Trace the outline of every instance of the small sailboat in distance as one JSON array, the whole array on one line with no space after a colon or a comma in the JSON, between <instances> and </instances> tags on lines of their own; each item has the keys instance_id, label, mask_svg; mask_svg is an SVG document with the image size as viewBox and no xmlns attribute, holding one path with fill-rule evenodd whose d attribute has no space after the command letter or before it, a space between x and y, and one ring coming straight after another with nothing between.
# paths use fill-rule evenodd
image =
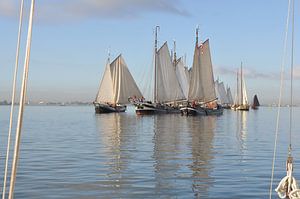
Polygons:
<instances>
[{"instance_id":1,"label":"small sailboat in distance","mask_svg":"<svg viewBox=\"0 0 300 199\"><path fill-rule=\"evenodd\" d=\"M244 78L243 73L242 62L241 65L240 72L241 73L237 72L237 92L234 105L233 104L232 109L236 110L245 111L249 111L250 106L248 102L247 92Z\"/></svg>"},{"instance_id":2,"label":"small sailboat in distance","mask_svg":"<svg viewBox=\"0 0 300 199\"><path fill-rule=\"evenodd\" d=\"M98 92L96 98L94 102L95 110L96 113L103 113L122 112L126 112L126 106L129 102L129 98L132 97L140 99L143 97L131 74L128 69L124 59L121 54L111 63L109 58L108 58L104 74L102 78Z\"/></svg>"},{"instance_id":3,"label":"small sailboat in distance","mask_svg":"<svg viewBox=\"0 0 300 199\"><path fill-rule=\"evenodd\" d=\"M253 102L251 108L255 110L258 109L258 108L260 105L257 95L255 93L253 100Z\"/></svg>"}]
</instances>

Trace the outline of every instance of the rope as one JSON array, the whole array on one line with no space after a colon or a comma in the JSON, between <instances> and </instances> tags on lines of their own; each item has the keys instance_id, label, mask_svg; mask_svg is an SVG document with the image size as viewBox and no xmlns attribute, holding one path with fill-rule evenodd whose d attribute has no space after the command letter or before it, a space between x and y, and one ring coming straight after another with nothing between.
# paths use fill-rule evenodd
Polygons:
<instances>
[{"instance_id":1,"label":"rope","mask_svg":"<svg viewBox=\"0 0 300 199\"><path fill-rule=\"evenodd\" d=\"M275 167L276 153L278 137L279 127L280 115L281 111L282 97L283 90L284 74L284 67L286 60L285 61L285 56L287 49L287 42L289 25L290 11L291 4L291 0L289 0L288 3L288 13L286 21L285 35L284 44L283 54L281 66L280 88L278 103L277 117L276 122L275 136L273 153L272 168L269 193L269 198L272 199L273 185L274 173Z\"/></svg>"},{"instance_id":2,"label":"rope","mask_svg":"<svg viewBox=\"0 0 300 199\"><path fill-rule=\"evenodd\" d=\"M287 198L287 197L291 199L300 199L300 190L298 186L298 184L296 180L292 175L293 169L293 158L290 156L289 156L286 164L287 170L287 175L281 180L279 184L275 190L280 198Z\"/></svg>"},{"instance_id":3,"label":"rope","mask_svg":"<svg viewBox=\"0 0 300 199\"><path fill-rule=\"evenodd\" d=\"M292 0L292 36L291 57L291 67L290 76L291 80L290 91L290 119L289 138L289 154L291 154L292 144L292 129L293 111L293 79L294 61L294 0Z\"/></svg>"},{"instance_id":4,"label":"rope","mask_svg":"<svg viewBox=\"0 0 300 199\"><path fill-rule=\"evenodd\" d=\"M21 1L20 12L19 24L18 35L17 46L15 62L15 67L13 79L12 94L11 103L10 118L8 134L7 146L6 155L5 166L4 177L3 188L2 199L5 199L6 189L7 180L8 164L9 155L10 149L11 139L11 135L13 120L13 116L15 100L16 88L16 84L17 74L19 62L19 58L20 44L21 36L22 22L23 16L24 0Z\"/></svg>"},{"instance_id":5,"label":"rope","mask_svg":"<svg viewBox=\"0 0 300 199\"><path fill-rule=\"evenodd\" d=\"M13 198L16 176L18 160L19 156L19 151L21 135L21 132L23 120L24 107L26 98L27 83L28 77L29 64L30 56L31 39L32 35L32 27L34 10L34 6L35 0L32 0L31 3L30 14L29 21L27 38L26 51L25 59L24 63L24 67L22 83L20 99L19 111L17 127L16 132L15 144L13 161L12 164L12 170L10 184L9 197L7 198L11 199Z\"/></svg>"}]
</instances>

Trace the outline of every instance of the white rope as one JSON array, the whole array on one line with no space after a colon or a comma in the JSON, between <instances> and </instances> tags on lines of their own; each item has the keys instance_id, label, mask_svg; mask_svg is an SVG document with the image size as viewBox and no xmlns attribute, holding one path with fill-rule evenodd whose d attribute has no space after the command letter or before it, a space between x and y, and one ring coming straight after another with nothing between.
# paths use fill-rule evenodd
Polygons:
<instances>
[{"instance_id":1,"label":"white rope","mask_svg":"<svg viewBox=\"0 0 300 199\"><path fill-rule=\"evenodd\" d=\"M279 184L275 190L278 194L279 197L283 199L284 198L296 199L300 199L300 190L298 186L298 184L296 180L292 175L293 170L293 166L292 162L287 162L287 176L286 176L281 180Z\"/></svg>"},{"instance_id":2,"label":"white rope","mask_svg":"<svg viewBox=\"0 0 300 199\"><path fill-rule=\"evenodd\" d=\"M35 0L32 0L31 3L30 14L29 21L27 38L26 51L23 75L21 92L20 99L19 111L17 127L16 132L15 144L13 161L12 164L12 170L10 182L9 199L13 199L14 188L15 184L17 167L19 155L19 149L21 136L21 132L23 119L24 108L26 97L27 84L28 76L29 65L30 55L31 42L32 32L32 28L34 9L34 4Z\"/></svg>"},{"instance_id":3,"label":"white rope","mask_svg":"<svg viewBox=\"0 0 300 199\"><path fill-rule=\"evenodd\" d=\"M10 148L11 140L11 135L13 120L13 116L15 100L16 88L16 84L17 74L19 62L19 53L20 47L21 33L23 17L24 0L21 1L20 12L19 24L18 35L17 46L15 62L15 66L13 79L12 94L11 103L10 118L8 134L7 146L6 155L5 166L4 177L3 186L2 199L5 199L6 189L7 180L8 164Z\"/></svg>"},{"instance_id":4,"label":"white rope","mask_svg":"<svg viewBox=\"0 0 300 199\"><path fill-rule=\"evenodd\" d=\"M284 71L285 61L286 63L285 57L287 49L287 42L289 25L290 11L291 4L291 0L289 0L288 3L288 13L286 21L285 35L284 44L283 54L281 66L280 88L278 103L278 107L276 123L275 136L273 154L272 166L271 179L269 193L269 198L272 199L273 185L274 174L275 166L276 154L278 137L279 127L280 115L281 111L282 97L283 88L284 78Z\"/></svg>"}]
</instances>

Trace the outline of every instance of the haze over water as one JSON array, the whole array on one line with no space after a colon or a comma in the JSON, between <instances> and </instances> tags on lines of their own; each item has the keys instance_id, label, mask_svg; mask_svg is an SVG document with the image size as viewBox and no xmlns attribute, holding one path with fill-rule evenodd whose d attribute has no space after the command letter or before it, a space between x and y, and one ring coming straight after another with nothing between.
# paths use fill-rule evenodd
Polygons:
<instances>
[{"instance_id":1,"label":"haze over water","mask_svg":"<svg viewBox=\"0 0 300 199\"><path fill-rule=\"evenodd\" d=\"M27 106L25 112L20 158L15 191L15 198L184 198L268 198L272 161L275 125L277 108L260 107L258 111L238 112L224 109L224 115L217 117L186 117L179 115L136 116L131 106L127 113L95 115L93 106ZM288 127L288 108L283 108L282 113L275 173L274 188L276 187L280 179L285 176L285 161L287 154L288 139L287 135ZM9 110L9 106L0 106L1 158L0 173L3 177L3 170ZM300 180L300 148L298 143L300 126L294 121L293 132L293 155L295 160L294 173L296 179ZM300 115L300 108L294 108L295 119ZM273 199L278 197L273 191Z\"/></svg>"}]
</instances>

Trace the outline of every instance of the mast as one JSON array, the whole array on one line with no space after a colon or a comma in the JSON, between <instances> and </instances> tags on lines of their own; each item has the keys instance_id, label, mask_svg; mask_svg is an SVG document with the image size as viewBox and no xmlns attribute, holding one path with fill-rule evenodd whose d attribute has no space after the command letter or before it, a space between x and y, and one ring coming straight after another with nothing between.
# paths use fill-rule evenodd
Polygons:
<instances>
[{"instance_id":1,"label":"mast","mask_svg":"<svg viewBox=\"0 0 300 199\"><path fill-rule=\"evenodd\" d=\"M239 77L238 79L239 74L239 70L237 70L237 84L236 93L236 97L235 102L236 100L236 105L240 104L239 103Z\"/></svg>"},{"instance_id":2,"label":"mast","mask_svg":"<svg viewBox=\"0 0 300 199\"><path fill-rule=\"evenodd\" d=\"M245 103L243 101L243 75L242 62L241 63L241 75L240 79L241 87L241 104Z\"/></svg>"},{"instance_id":3,"label":"mast","mask_svg":"<svg viewBox=\"0 0 300 199\"><path fill-rule=\"evenodd\" d=\"M198 48L198 40L199 36L198 38L199 30L199 26L197 26L196 31L196 45Z\"/></svg>"},{"instance_id":4,"label":"mast","mask_svg":"<svg viewBox=\"0 0 300 199\"><path fill-rule=\"evenodd\" d=\"M157 51L157 42L158 44L157 38L158 32L160 27L158 26L156 26L155 29L155 45L154 60L154 102L157 102L157 65L156 61Z\"/></svg>"},{"instance_id":5,"label":"mast","mask_svg":"<svg viewBox=\"0 0 300 199\"><path fill-rule=\"evenodd\" d=\"M174 59L173 57L174 61L173 59L174 65L174 67L176 67L176 63L177 59L176 54L176 42L174 38L173 42L174 48Z\"/></svg>"},{"instance_id":6,"label":"mast","mask_svg":"<svg viewBox=\"0 0 300 199\"><path fill-rule=\"evenodd\" d=\"M33 22L34 10L35 0L32 0L31 2L29 18L28 29L26 47L24 66L23 72L22 83L19 106L19 111L17 125L16 132L14 152L12 164L10 183L10 186L8 198L11 199L13 198L14 191L16 179L18 161L19 159L19 154L20 148L22 127L23 121L24 105L25 107L26 96L28 77L29 66L30 58L31 45L32 35L32 30Z\"/></svg>"}]
</instances>

